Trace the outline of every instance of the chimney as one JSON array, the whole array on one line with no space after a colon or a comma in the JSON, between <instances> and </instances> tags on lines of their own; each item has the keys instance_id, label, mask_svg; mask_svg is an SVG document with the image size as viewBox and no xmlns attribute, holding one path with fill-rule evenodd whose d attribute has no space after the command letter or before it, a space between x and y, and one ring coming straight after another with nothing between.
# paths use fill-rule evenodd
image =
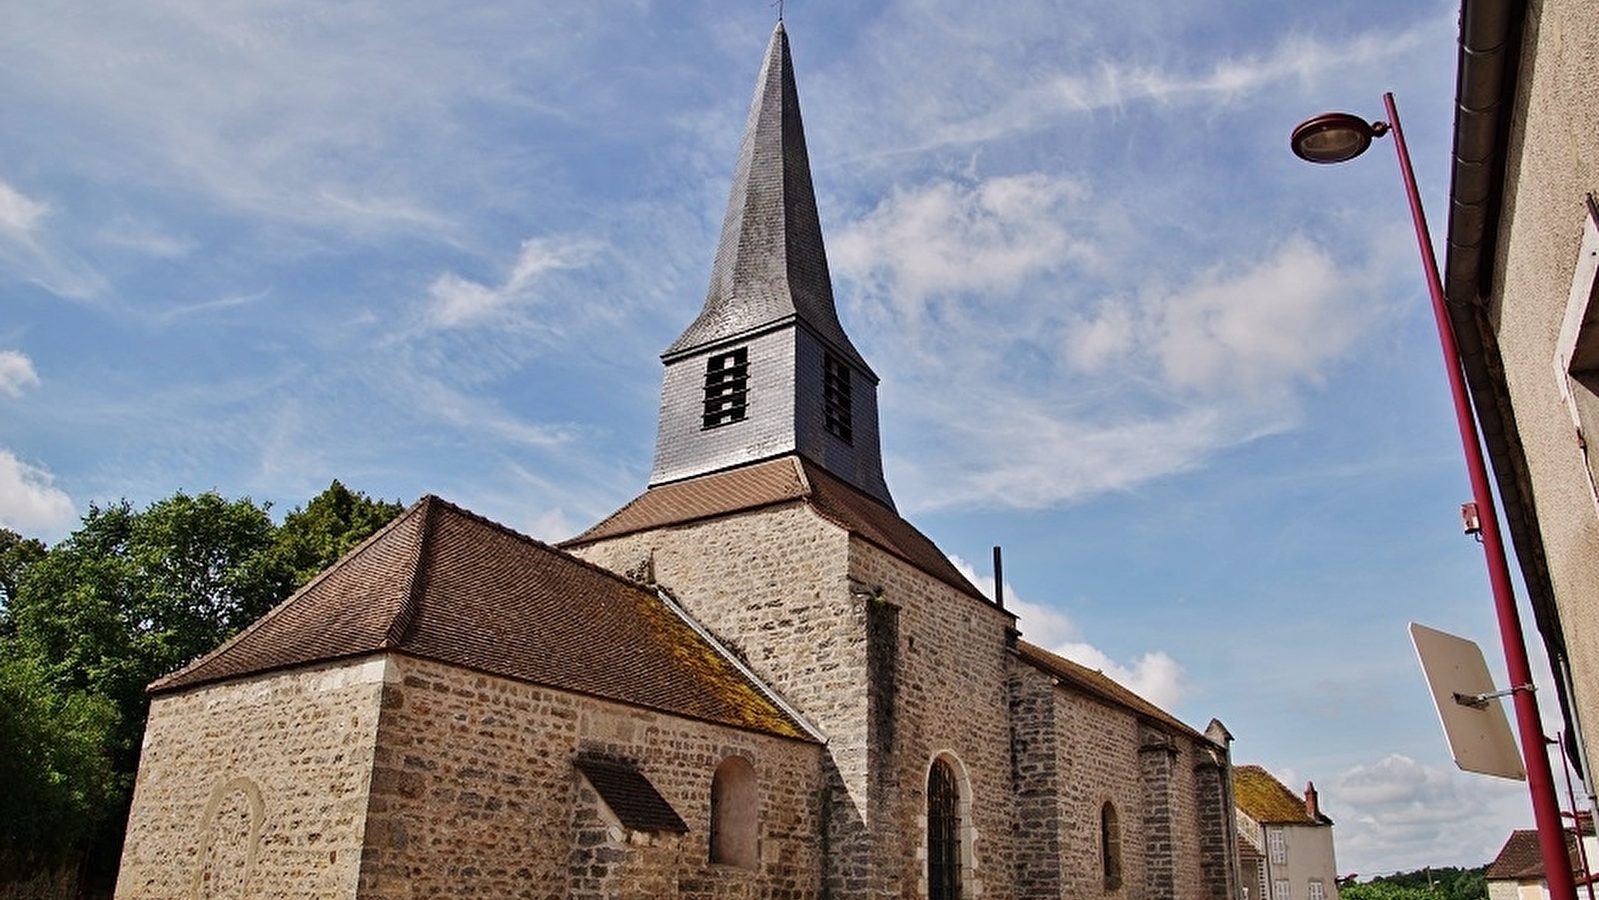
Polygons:
<instances>
[{"instance_id":1,"label":"chimney","mask_svg":"<svg viewBox=\"0 0 1599 900\"><path fill-rule=\"evenodd\" d=\"M1318 794L1314 786L1313 782L1308 782L1304 794L1304 803L1306 812L1311 819L1320 821L1321 816L1319 805Z\"/></svg>"}]
</instances>

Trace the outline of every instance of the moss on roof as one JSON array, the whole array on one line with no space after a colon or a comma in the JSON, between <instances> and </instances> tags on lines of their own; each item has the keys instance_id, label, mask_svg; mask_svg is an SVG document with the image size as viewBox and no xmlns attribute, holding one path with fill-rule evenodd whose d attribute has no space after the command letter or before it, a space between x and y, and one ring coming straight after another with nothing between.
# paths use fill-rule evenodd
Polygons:
<instances>
[{"instance_id":1,"label":"moss on roof","mask_svg":"<svg viewBox=\"0 0 1599 900\"><path fill-rule=\"evenodd\" d=\"M1255 765L1235 766L1233 773L1235 804L1245 814L1262 824L1292 824L1315 825L1323 823L1309 814L1303 798L1296 795L1262 767Z\"/></svg>"}]
</instances>

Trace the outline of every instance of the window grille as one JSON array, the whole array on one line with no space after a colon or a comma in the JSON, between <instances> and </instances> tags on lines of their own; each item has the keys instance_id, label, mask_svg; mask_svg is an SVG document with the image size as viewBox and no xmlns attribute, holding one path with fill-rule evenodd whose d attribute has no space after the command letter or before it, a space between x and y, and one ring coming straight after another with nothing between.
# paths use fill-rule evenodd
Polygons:
<instances>
[{"instance_id":1,"label":"window grille","mask_svg":"<svg viewBox=\"0 0 1599 900\"><path fill-rule=\"evenodd\" d=\"M852 441L853 433L852 422L851 373L847 364L828 353L824 361L824 413L826 430L848 443Z\"/></svg>"},{"instance_id":2,"label":"window grille","mask_svg":"<svg viewBox=\"0 0 1599 900\"><path fill-rule=\"evenodd\" d=\"M953 771L943 759L934 761L929 772L927 791L927 826L928 840L927 875L929 900L958 900L960 881L960 827L958 807L958 792Z\"/></svg>"},{"instance_id":3,"label":"window grille","mask_svg":"<svg viewBox=\"0 0 1599 900\"><path fill-rule=\"evenodd\" d=\"M748 377L748 348L739 349L708 358L705 377L702 430L715 428L745 419L747 411Z\"/></svg>"}]
</instances>

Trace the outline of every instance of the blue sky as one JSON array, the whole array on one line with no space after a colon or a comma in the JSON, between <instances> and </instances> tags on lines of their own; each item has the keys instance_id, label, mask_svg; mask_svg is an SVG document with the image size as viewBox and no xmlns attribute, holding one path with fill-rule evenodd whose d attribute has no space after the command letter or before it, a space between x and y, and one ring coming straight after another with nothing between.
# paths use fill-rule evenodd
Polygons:
<instances>
[{"instance_id":1,"label":"blue sky","mask_svg":"<svg viewBox=\"0 0 1599 900\"><path fill-rule=\"evenodd\" d=\"M1004 546L1007 591L1027 638L1102 668L1201 728L1216 716L1236 735L1236 760L1264 764L1297 790L1313 778L1336 828L1341 870L1369 875L1431 864L1481 865L1530 814L1523 787L1454 770L1404 630L1411 619L1480 641L1501 672L1481 550L1459 532L1457 507L1469 494L1391 145L1343 167L1309 167L1288 154L1287 132L1307 115L1335 108L1380 117L1382 91L1395 91L1436 234L1444 227L1458 10L1451 3L1356 0L1339 4L916 0L792 0L786 10L821 212L844 326L879 375L887 478L903 513L987 585L992 545ZM293 508L337 478L369 494L408 502L431 492L546 540L569 536L638 494L649 475L662 352L701 306L751 89L775 14L763 0L324 4L286 0L0 3L0 85L8 126L0 132L0 525L54 541L92 504L212 489Z\"/></svg>"}]
</instances>

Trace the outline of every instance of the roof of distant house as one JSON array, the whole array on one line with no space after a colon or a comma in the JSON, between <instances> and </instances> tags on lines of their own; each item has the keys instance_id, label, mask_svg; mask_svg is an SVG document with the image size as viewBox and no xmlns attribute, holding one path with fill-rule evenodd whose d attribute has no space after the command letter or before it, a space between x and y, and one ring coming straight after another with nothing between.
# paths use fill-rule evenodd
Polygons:
<instances>
[{"instance_id":1,"label":"roof of distant house","mask_svg":"<svg viewBox=\"0 0 1599 900\"><path fill-rule=\"evenodd\" d=\"M1532 829L1519 829L1513 831L1495 859L1488 866L1485 872L1485 878L1491 880L1542 880L1545 874L1538 832ZM1573 873L1579 872L1575 836L1568 830L1565 836Z\"/></svg>"},{"instance_id":2,"label":"roof of distant house","mask_svg":"<svg viewBox=\"0 0 1599 900\"><path fill-rule=\"evenodd\" d=\"M1304 798L1297 795L1259 765L1243 765L1234 767L1233 774L1235 801L1237 808L1260 824L1331 825L1331 820L1324 816L1313 816L1307 808Z\"/></svg>"},{"instance_id":3,"label":"roof of distant house","mask_svg":"<svg viewBox=\"0 0 1599 900\"><path fill-rule=\"evenodd\" d=\"M429 495L233 639L183 669L150 685L153 693L167 692L244 676L383 652L396 652L529 683L539 684L692 718L789 737L806 738L806 728L651 590Z\"/></svg>"}]
</instances>

